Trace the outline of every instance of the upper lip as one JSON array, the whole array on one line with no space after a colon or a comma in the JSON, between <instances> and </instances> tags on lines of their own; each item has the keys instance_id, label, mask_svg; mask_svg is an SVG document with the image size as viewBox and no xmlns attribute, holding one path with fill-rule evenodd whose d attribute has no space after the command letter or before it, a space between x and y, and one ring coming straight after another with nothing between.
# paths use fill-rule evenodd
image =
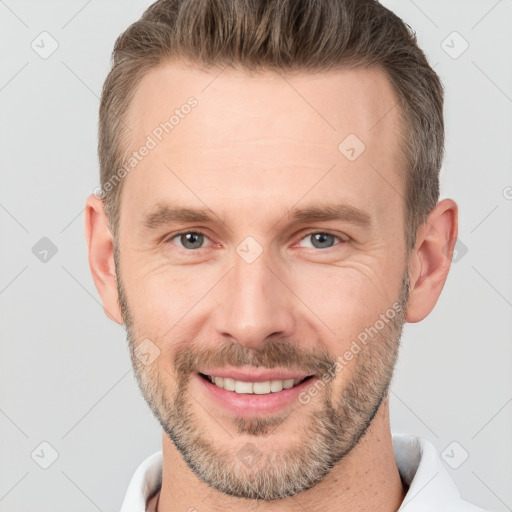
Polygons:
<instances>
[{"instance_id":1,"label":"upper lip","mask_svg":"<svg viewBox=\"0 0 512 512\"><path fill-rule=\"evenodd\" d=\"M301 379L310 376L308 374L286 370L266 370L262 369L250 370L220 368L201 371L200 373L211 376L216 377L231 378L235 380L250 382L262 382L274 380Z\"/></svg>"}]
</instances>

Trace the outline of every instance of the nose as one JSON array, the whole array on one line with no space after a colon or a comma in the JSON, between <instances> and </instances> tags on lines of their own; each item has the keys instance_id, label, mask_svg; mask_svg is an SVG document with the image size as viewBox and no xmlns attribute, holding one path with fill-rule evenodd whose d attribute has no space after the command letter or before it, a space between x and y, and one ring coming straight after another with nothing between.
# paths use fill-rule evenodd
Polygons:
<instances>
[{"instance_id":1,"label":"nose","mask_svg":"<svg viewBox=\"0 0 512 512\"><path fill-rule=\"evenodd\" d=\"M252 349L261 349L270 336L278 337L289 337L293 332L296 325L295 314L298 309L295 297L289 288L282 270L278 270L266 256L264 251L255 262L248 263L236 254L234 260L234 268L228 273L221 289L220 303L215 310L215 326L217 334L222 337L229 337L235 342Z\"/></svg>"}]
</instances>

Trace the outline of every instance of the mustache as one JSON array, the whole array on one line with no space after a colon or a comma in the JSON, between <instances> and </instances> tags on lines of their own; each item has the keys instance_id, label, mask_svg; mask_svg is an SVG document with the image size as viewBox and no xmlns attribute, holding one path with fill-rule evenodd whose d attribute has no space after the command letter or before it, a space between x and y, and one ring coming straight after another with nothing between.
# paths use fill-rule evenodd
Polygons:
<instances>
[{"instance_id":1,"label":"mustache","mask_svg":"<svg viewBox=\"0 0 512 512\"><path fill-rule=\"evenodd\" d=\"M210 369L226 367L254 366L269 369L276 368L287 369L301 373L318 375L326 373L336 362L336 358L326 348L307 349L300 347L295 343L279 341L266 343L262 348L257 350L248 348L240 344L227 341L215 347L205 347L194 343L186 345L174 353L174 364L178 375L186 376L193 372L206 372Z\"/></svg>"}]
</instances>

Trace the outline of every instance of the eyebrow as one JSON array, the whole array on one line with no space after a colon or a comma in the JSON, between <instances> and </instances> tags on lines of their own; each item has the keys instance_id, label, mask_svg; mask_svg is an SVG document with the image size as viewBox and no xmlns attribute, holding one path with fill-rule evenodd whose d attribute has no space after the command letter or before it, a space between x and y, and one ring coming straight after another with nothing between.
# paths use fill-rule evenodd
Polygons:
<instances>
[{"instance_id":1,"label":"eyebrow","mask_svg":"<svg viewBox=\"0 0 512 512\"><path fill-rule=\"evenodd\" d=\"M353 206L346 204L332 204L320 206L301 208L302 209L294 208L288 211L284 217L288 217L291 221L297 223L315 221L330 221L334 220L343 221L362 227L369 227L372 223L370 215L366 212ZM148 230L154 230L161 226L174 222L195 223L214 223L222 220L209 209L195 209L170 205L160 203L143 216L142 224Z\"/></svg>"},{"instance_id":2,"label":"eyebrow","mask_svg":"<svg viewBox=\"0 0 512 512\"><path fill-rule=\"evenodd\" d=\"M353 206L346 204L335 204L333 205L326 205L319 207L313 207L298 209L293 209L288 212L287 216L296 222L317 221L322 221L341 220L362 227L369 227L371 224L371 216L366 212Z\"/></svg>"},{"instance_id":3,"label":"eyebrow","mask_svg":"<svg viewBox=\"0 0 512 512\"><path fill-rule=\"evenodd\" d=\"M156 208L153 209L144 216L143 221L143 225L149 230L153 230L163 225L173 222L199 222L212 223L217 220L216 216L212 215L208 209L195 209L180 207L164 204L158 204Z\"/></svg>"}]
</instances>

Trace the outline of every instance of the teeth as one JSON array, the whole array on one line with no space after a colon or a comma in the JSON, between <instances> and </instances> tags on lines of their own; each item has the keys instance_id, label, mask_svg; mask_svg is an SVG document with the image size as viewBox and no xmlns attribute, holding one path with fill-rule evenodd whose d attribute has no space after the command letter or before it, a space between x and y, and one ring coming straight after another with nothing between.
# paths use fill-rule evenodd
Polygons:
<instances>
[{"instance_id":1,"label":"teeth","mask_svg":"<svg viewBox=\"0 0 512 512\"><path fill-rule=\"evenodd\" d=\"M235 389L235 380L231 378L224 378L223 381L223 388L230 391L234 391Z\"/></svg>"},{"instance_id":2,"label":"teeth","mask_svg":"<svg viewBox=\"0 0 512 512\"><path fill-rule=\"evenodd\" d=\"M253 385L251 382L247 382L239 381L235 380L235 387L234 391L237 393L253 393Z\"/></svg>"},{"instance_id":3,"label":"teeth","mask_svg":"<svg viewBox=\"0 0 512 512\"><path fill-rule=\"evenodd\" d=\"M231 378L213 377L207 376L215 385L224 389L241 394L266 394L278 392L284 389L289 389L303 380L303 378L279 380L274 380L262 382L248 382L235 380Z\"/></svg>"}]
</instances>

